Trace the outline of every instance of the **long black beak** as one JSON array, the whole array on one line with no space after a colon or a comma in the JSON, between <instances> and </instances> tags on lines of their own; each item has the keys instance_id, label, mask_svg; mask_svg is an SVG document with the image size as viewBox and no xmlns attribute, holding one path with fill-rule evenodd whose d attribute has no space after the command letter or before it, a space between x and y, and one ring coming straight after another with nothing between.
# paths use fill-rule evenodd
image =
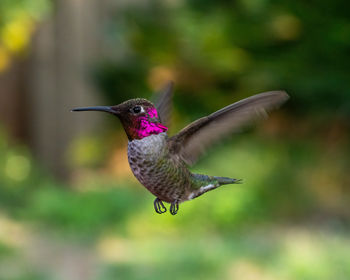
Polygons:
<instances>
[{"instance_id":1,"label":"long black beak","mask_svg":"<svg viewBox=\"0 0 350 280\"><path fill-rule=\"evenodd\" d=\"M96 106L92 107L85 107L75 108L71 110L72 112L83 111L99 111L106 112L118 115L119 113L119 111L114 108L113 108L110 106Z\"/></svg>"}]
</instances>

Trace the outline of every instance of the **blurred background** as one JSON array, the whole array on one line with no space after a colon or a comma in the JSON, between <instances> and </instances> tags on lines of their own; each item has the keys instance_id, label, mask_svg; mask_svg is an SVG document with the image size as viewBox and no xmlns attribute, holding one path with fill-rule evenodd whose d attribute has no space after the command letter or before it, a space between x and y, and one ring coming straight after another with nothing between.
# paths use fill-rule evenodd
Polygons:
<instances>
[{"instance_id":1,"label":"blurred background","mask_svg":"<svg viewBox=\"0 0 350 280\"><path fill-rule=\"evenodd\" d=\"M143 0L139 1L95 0L0 0L0 280L39 280L182 279L244 279L251 280L350 279L350 137L349 133L350 99L349 85L350 69L350 14L347 1L189 0ZM178 216L156 214L153 209L153 196L134 179L127 163L126 152L127 139L117 119L107 114L89 113L73 114L68 111L75 106L112 105L137 96L148 98L169 80L175 81L175 91L173 123L169 133L174 133L190 122L237 100L263 91L285 89L292 97L281 109L272 113L269 119L243 131L212 149L192 170L197 172L244 179L244 184L223 187L188 203L181 204Z\"/></svg>"}]
</instances>

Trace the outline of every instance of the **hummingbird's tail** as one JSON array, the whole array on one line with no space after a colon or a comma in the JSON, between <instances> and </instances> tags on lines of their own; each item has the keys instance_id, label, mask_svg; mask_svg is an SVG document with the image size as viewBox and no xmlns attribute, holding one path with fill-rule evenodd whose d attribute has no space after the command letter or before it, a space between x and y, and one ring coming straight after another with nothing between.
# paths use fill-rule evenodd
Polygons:
<instances>
[{"instance_id":1,"label":"hummingbird's tail","mask_svg":"<svg viewBox=\"0 0 350 280\"><path fill-rule=\"evenodd\" d=\"M242 179L237 179L225 177L221 177L213 176L213 178L215 178L219 184L221 187L221 185L232 184L237 184L242 183Z\"/></svg>"},{"instance_id":2,"label":"hummingbird's tail","mask_svg":"<svg viewBox=\"0 0 350 280\"><path fill-rule=\"evenodd\" d=\"M237 184L242 182L242 180L240 179L236 179L225 177L210 176L201 174L192 174L193 182L195 183L196 189L194 189L193 193L191 193L188 199L192 199L201 195L207 192L217 188L221 186L221 185L232 184Z\"/></svg>"}]
</instances>

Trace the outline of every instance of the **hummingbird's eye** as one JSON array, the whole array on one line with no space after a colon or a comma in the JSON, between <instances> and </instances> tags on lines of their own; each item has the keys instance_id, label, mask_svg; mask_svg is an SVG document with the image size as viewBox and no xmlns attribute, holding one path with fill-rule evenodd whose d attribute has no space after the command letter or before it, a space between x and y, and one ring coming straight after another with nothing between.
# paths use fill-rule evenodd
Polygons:
<instances>
[{"instance_id":1,"label":"hummingbird's eye","mask_svg":"<svg viewBox=\"0 0 350 280\"><path fill-rule=\"evenodd\" d=\"M143 112L144 112L144 110L142 106L136 106L132 108L132 112L136 114Z\"/></svg>"}]
</instances>

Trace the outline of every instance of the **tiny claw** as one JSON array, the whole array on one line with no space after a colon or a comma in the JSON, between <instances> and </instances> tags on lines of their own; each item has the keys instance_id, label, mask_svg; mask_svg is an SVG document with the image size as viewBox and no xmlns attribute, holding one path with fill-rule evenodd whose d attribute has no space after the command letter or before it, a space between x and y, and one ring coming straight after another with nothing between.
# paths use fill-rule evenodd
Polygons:
<instances>
[{"instance_id":1,"label":"tiny claw","mask_svg":"<svg viewBox=\"0 0 350 280\"><path fill-rule=\"evenodd\" d=\"M154 206L156 213L161 214L166 212L167 210L162 201L158 198L157 197L154 201Z\"/></svg>"},{"instance_id":2,"label":"tiny claw","mask_svg":"<svg viewBox=\"0 0 350 280\"><path fill-rule=\"evenodd\" d=\"M176 200L172 203L171 204L170 208L170 212L172 215L176 215L178 211L179 207L178 204L178 200Z\"/></svg>"}]
</instances>

